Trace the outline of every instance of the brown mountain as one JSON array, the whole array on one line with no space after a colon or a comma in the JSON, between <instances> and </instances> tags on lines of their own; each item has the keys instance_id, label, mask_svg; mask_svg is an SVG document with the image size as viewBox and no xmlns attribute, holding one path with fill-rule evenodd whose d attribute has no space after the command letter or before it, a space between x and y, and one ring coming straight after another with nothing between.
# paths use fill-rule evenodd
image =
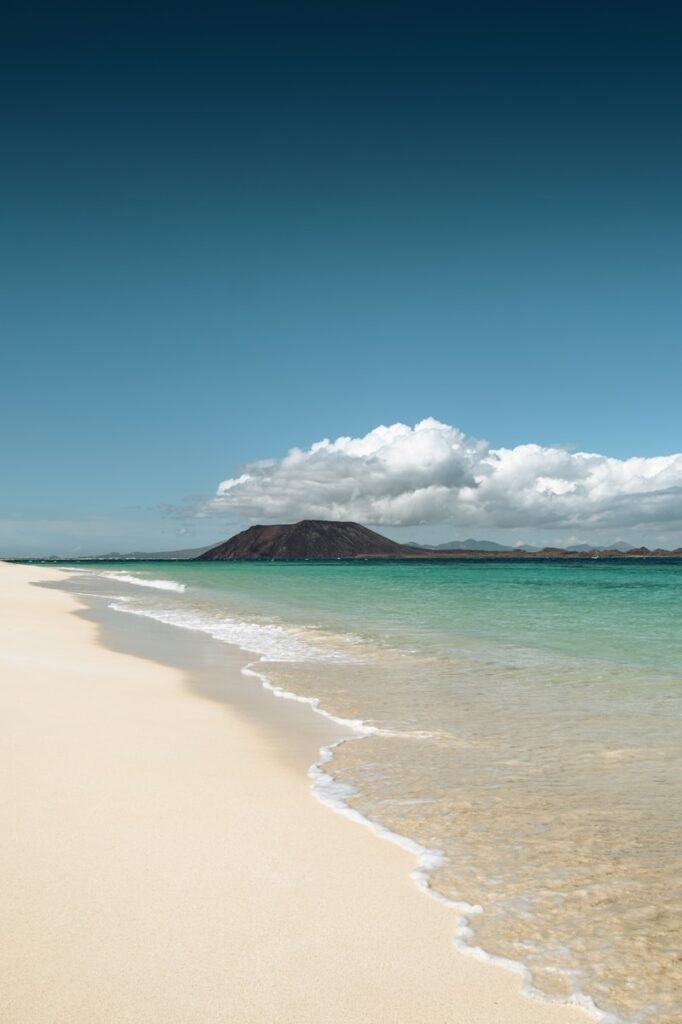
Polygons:
<instances>
[{"instance_id":1,"label":"brown mountain","mask_svg":"<svg viewBox=\"0 0 682 1024\"><path fill-rule=\"evenodd\" d=\"M290 560L295 561L375 558L380 559L425 559L493 561L504 561L556 559L568 560L638 558L680 558L682 550L669 551L640 548L629 551L592 549L589 553L552 547L540 549L462 550L424 549L393 541L354 522L339 522L319 520L304 520L298 523L253 526L199 555L197 560Z\"/></svg>"},{"instance_id":2,"label":"brown mountain","mask_svg":"<svg viewBox=\"0 0 682 1024\"><path fill-rule=\"evenodd\" d=\"M253 526L199 556L199 560L321 560L350 559L360 557L403 557L405 550L404 546L353 522L337 522L318 520L305 520L294 524L266 525ZM407 549L412 553L416 549Z\"/></svg>"}]
</instances>

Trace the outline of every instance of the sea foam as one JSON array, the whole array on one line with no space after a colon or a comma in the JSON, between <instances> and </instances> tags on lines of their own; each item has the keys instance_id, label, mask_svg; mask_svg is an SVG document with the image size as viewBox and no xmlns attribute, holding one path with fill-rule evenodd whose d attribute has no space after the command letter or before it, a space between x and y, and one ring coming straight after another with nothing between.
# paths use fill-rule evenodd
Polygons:
<instances>
[{"instance_id":1,"label":"sea foam","mask_svg":"<svg viewBox=\"0 0 682 1024\"><path fill-rule=\"evenodd\" d=\"M355 736L347 736L320 748L320 758L308 770L313 795L330 809L371 830L375 836L395 844L416 857L417 865L410 873L413 882L422 893L453 910L457 918L453 940L454 946L462 953L485 962L491 963L520 975L522 991L530 998L549 1003L565 1003L566 1000L553 999L535 988L531 973L523 963L489 953L471 942L474 933L470 925L470 919L484 912L481 906L453 900L431 886L431 873L446 863L447 858L442 850L426 847L409 837L398 833L371 819L350 805L348 801L357 792L351 784L336 779L326 769L333 760L335 749L346 743L376 735L398 735L394 732L378 728L360 720L353 720L332 715L320 706L320 699L301 696L276 686L252 664L241 668L244 675L256 677L274 696L307 704L316 713L355 732ZM587 1011L598 1024L628 1024L618 1017L601 1011L589 996L577 988L569 998L569 1002Z\"/></svg>"},{"instance_id":2,"label":"sea foam","mask_svg":"<svg viewBox=\"0 0 682 1024\"><path fill-rule=\"evenodd\" d=\"M134 606L117 598L109 605L113 610L146 617L176 627L204 633L223 643L231 644L259 656L259 661L243 667L242 674L260 679L261 685L277 697L308 705L313 711L351 731L353 735L343 737L321 749L319 759L308 769L313 791L316 798L335 811L372 830L374 834L403 848L416 858L416 865L410 876L421 891L452 909L457 918L453 939L455 947L467 955L501 966L520 975L523 989L528 996L548 1002L556 1001L534 988L530 970L520 962L490 954L473 944L474 933L469 922L483 911L480 906L453 900L431 887L432 872L447 863L442 850L429 848L374 821L352 806L349 801L356 794L353 786L334 778L330 771L335 749L344 743L377 735L402 735L420 739L428 737L427 733L399 733L379 728L359 719L341 718L328 712L317 697L303 696L275 684L259 669L269 662L345 662L354 660L347 653L322 647L306 638L305 631L270 623L259 623L187 609ZM593 1018L603 1024L621 1024L619 1018L599 1011L590 997L576 987L570 1001L588 1011ZM167 581L143 580L125 573L99 573L115 580L158 589L184 591L184 586Z\"/></svg>"},{"instance_id":3,"label":"sea foam","mask_svg":"<svg viewBox=\"0 0 682 1024\"><path fill-rule=\"evenodd\" d=\"M146 577L136 576L120 571L113 571L111 572L103 572L96 574L102 577L129 584L154 589L184 593L186 590L186 585L172 580L158 579L151 579Z\"/></svg>"},{"instance_id":4,"label":"sea foam","mask_svg":"<svg viewBox=\"0 0 682 1024\"><path fill-rule=\"evenodd\" d=\"M306 639L301 632L275 624L265 624L237 619L224 615L214 615L183 609L121 605L115 601L109 606L114 610L149 618L176 627L204 633L224 643L235 645L247 652L258 654L263 661L292 662L308 661L325 662L351 661L350 656L334 649L325 650Z\"/></svg>"}]
</instances>

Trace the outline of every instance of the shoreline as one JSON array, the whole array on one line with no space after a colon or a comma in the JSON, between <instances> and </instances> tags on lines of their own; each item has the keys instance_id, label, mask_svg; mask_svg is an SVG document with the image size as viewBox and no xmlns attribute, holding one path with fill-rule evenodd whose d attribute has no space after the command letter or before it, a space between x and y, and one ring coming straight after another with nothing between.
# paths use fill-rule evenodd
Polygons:
<instances>
[{"instance_id":1,"label":"shoreline","mask_svg":"<svg viewBox=\"0 0 682 1024\"><path fill-rule=\"evenodd\" d=\"M72 595L28 584L64 578L56 568L1 565L3 701L7 706L3 798L12 823L8 848L0 855L6 884L4 917L15 940L0 958L3 1018L13 1024L73 1021L249 1021L452 1022L477 1024L578 1024L595 1018L578 1007L530 999L521 994L519 975L453 949L456 911L438 900L425 900L409 879L415 857L395 843L377 843L368 829L355 829L314 799L299 762L313 737L291 744L297 756L289 757L254 701L250 712L232 706L228 698L197 693L190 667L178 668L104 646L99 630ZM238 660L233 651L223 656L238 674Z\"/></svg>"}]
</instances>

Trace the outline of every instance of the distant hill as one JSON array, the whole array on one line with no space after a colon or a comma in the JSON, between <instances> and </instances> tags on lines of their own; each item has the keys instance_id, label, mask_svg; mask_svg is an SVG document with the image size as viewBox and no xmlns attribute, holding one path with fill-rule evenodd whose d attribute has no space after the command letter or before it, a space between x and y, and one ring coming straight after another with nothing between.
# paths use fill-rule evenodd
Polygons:
<instances>
[{"instance_id":1,"label":"distant hill","mask_svg":"<svg viewBox=\"0 0 682 1024\"><path fill-rule=\"evenodd\" d=\"M356 523L319 520L305 520L298 523L254 526L217 545L198 548L159 552L106 553L98 556L72 557L7 558L6 561L75 562L182 560L245 560L258 561L288 560L293 561L350 559L503 561L614 559L621 558L682 558L682 547L673 550L638 548L633 550L624 542L617 542L607 548L598 548L585 544L564 549L555 547L536 548L530 545L510 548L492 541L470 539L434 545L401 544Z\"/></svg>"},{"instance_id":2,"label":"distant hill","mask_svg":"<svg viewBox=\"0 0 682 1024\"><path fill-rule=\"evenodd\" d=\"M122 554L116 553L112 553L98 557L102 559L110 558L115 559L144 560L194 560L206 551L213 545L204 545L200 547L189 549L181 549L173 551L155 552L135 552Z\"/></svg>"},{"instance_id":3,"label":"distant hill","mask_svg":"<svg viewBox=\"0 0 682 1024\"><path fill-rule=\"evenodd\" d=\"M640 549L624 552L619 549L590 549L586 551L555 548L532 549L506 548L493 542L466 540L433 547L398 543L356 523L319 520L305 520L298 523L253 526L199 555L198 560L214 561L229 560L327 560L369 558L402 560L409 559L458 559L491 561L604 558L633 557L681 557L682 549L672 551ZM452 543L463 546L453 547Z\"/></svg>"},{"instance_id":4,"label":"distant hill","mask_svg":"<svg viewBox=\"0 0 682 1024\"><path fill-rule=\"evenodd\" d=\"M415 542L408 542L407 547L426 549L436 551L444 551L451 550L503 552L522 551L533 553L541 550L537 546L526 544L512 546L504 545L492 541L469 538L462 541L445 542L437 545L425 544L420 545ZM562 550L574 553L591 553L597 551L617 551L623 553L632 550L632 545L622 540L606 546L601 546L590 544L581 544L571 545Z\"/></svg>"},{"instance_id":5,"label":"distant hill","mask_svg":"<svg viewBox=\"0 0 682 1024\"><path fill-rule=\"evenodd\" d=\"M439 544L435 546L434 550L469 550L492 551L509 551L514 550L512 547L503 545L496 542L484 540L478 540L471 538L461 541L453 541Z\"/></svg>"},{"instance_id":6,"label":"distant hill","mask_svg":"<svg viewBox=\"0 0 682 1024\"><path fill-rule=\"evenodd\" d=\"M253 526L199 556L199 560L327 560L363 557L402 557L406 547L354 522L336 522L320 520L305 520L298 523L263 526Z\"/></svg>"},{"instance_id":7,"label":"distant hill","mask_svg":"<svg viewBox=\"0 0 682 1024\"><path fill-rule=\"evenodd\" d=\"M608 551L627 552L632 550L632 544L622 541L618 541L610 545L603 547L587 544L573 545L566 548L567 551L576 552L585 552L585 553L602 550Z\"/></svg>"},{"instance_id":8,"label":"distant hill","mask_svg":"<svg viewBox=\"0 0 682 1024\"><path fill-rule=\"evenodd\" d=\"M173 551L153 552L133 552L123 553L115 551L93 556L79 556L51 555L38 560L43 561L130 561L134 560L143 561L178 560L195 560L213 545L205 545L200 547L189 549L181 549Z\"/></svg>"},{"instance_id":9,"label":"distant hill","mask_svg":"<svg viewBox=\"0 0 682 1024\"><path fill-rule=\"evenodd\" d=\"M454 541L441 543L436 545L430 544L420 544L416 542L407 542L406 546L412 548L424 549L434 551L462 550L471 551L511 551L516 549L509 546L502 545L492 541L480 540L470 538L463 541Z\"/></svg>"}]
</instances>

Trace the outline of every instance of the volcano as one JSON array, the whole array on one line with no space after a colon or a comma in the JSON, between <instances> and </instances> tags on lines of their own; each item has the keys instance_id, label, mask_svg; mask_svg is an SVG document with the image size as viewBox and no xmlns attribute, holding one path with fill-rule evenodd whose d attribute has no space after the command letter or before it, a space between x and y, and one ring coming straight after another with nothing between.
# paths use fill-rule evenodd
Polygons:
<instances>
[{"instance_id":1,"label":"volcano","mask_svg":"<svg viewBox=\"0 0 682 1024\"><path fill-rule=\"evenodd\" d=\"M198 560L330 560L369 557L404 557L407 552L414 557L415 549L406 547L354 522L337 522L321 520L304 520L294 524L262 525L253 526L200 555Z\"/></svg>"}]
</instances>

